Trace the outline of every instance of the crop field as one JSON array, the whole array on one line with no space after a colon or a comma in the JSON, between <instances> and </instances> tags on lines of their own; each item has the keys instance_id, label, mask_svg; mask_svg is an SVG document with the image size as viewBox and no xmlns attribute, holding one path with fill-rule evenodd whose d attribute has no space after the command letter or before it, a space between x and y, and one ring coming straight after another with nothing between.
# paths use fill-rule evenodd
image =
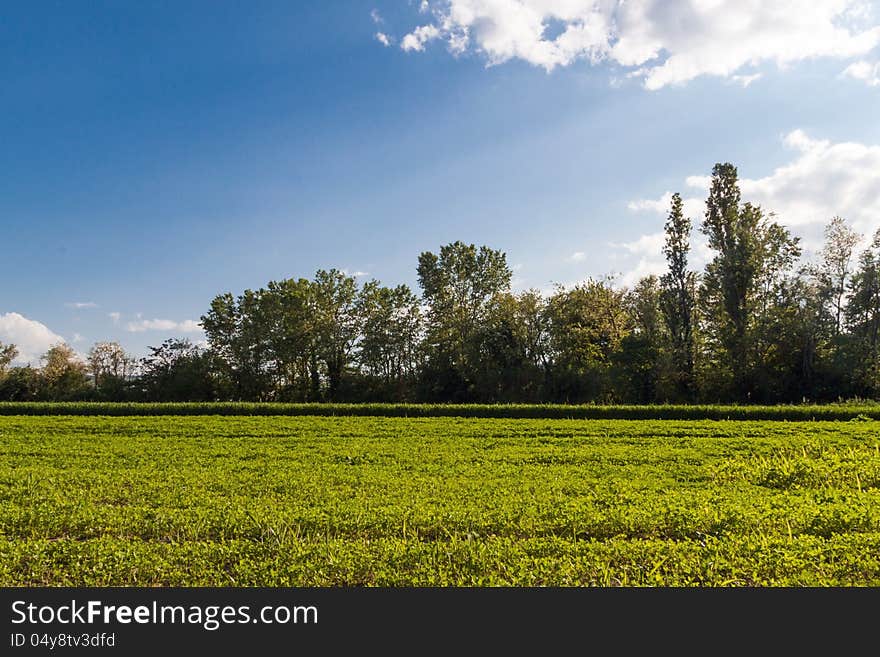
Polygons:
<instances>
[{"instance_id":1,"label":"crop field","mask_svg":"<svg viewBox=\"0 0 880 657\"><path fill-rule=\"evenodd\" d=\"M880 423L871 420L810 422L688 420L589 420L441 417L190 416L7 416L0 417L0 585L430 586L435 585L595 586L657 586L880 585Z\"/></svg>"}]
</instances>

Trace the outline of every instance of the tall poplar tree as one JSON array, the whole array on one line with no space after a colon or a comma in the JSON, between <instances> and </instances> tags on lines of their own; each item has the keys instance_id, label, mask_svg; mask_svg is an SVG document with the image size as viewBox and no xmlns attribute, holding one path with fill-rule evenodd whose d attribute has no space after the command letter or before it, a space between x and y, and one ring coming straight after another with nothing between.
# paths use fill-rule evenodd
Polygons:
<instances>
[{"instance_id":1,"label":"tall poplar tree","mask_svg":"<svg viewBox=\"0 0 880 657\"><path fill-rule=\"evenodd\" d=\"M675 193L672 198L671 208L665 226L666 239L663 249L668 265L667 272L660 277L660 305L671 342L672 362L676 387L680 395L687 399L691 398L693 393L694 375L695 278L694 272L688 271L688 255L690 247L691 220L683 214L683 204L680 194Z\"/></svg>"}]
</instances>

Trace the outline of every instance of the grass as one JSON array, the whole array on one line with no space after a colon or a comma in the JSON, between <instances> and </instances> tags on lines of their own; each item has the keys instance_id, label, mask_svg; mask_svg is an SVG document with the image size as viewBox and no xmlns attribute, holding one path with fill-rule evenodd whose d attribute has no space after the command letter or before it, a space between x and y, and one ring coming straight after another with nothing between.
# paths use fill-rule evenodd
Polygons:
<instances>
[{"instance_id":1,"label":"grass","mask_svg":"<svg viewBox=\"0 0 880 657\"><path fill-rule=\"evenodd\" d=\"M478 418L165 416L99 417L0 417L0 585L232 585L236 586L473 585L659 585L663 586L880 585L880 449L876 422L659 421Z\"/></svg>"}]
</instances>

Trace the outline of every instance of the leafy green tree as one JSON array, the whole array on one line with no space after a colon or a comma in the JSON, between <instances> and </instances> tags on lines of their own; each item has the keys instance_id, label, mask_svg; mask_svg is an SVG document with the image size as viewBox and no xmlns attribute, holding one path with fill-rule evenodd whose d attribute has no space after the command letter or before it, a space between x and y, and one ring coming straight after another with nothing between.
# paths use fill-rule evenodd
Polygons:
<instances>
[{"instance_id":1,"label":"leafy green tree","mask_svg":"<svg viewBox=\"0 0 880 657\"><path fill-rule=\"evenodd\" d=\"M707 267L704 283L710 308L707 316L714 325L718 349L724 352L720 356L732 373L737 394L743 393L748 348L747 331L751 316L750 295L758 269L757 255L759 248L758 225L762 218L760 210L750 205L740 211L740 194L736 168L730 164L716 164L713 170L712 180L702 232L708 237L708 244L717 254Z\"/></svg>"},{"instance_id":2,"label":"leafy green tree","mask_svg":"<svg viewBox=\"0 0 880 657\"><path fill-rule=\"evenodd\" d=\"M785 285L787 275L800 254L798 240L777 223L768 220L760 207L747 202L741 206L736 167L730 164L717 164L714 169L702 230L708 238L708 246L717 253L707 267L703 279L707 324L714 339L716 363L731 375L732 394L742 400L751 399L754 387L755 364L761 360L759 353L768 343L760 339L768 334L767 325L756 331L758 320L772 317L770 310Z\"/></svg>"},{"instance_id":3,"label":"leafy green tree","mask_svg":"<svg viewBox=\"0 0 880 657\"><path fill-rule=\"evenodd\" d=\"M72 348L66 344L61 343L51 347L42 358L42 366L40 372L40 394L51 401L61 401L77 399L85 395L88 384L86 366Z\"/></svg>"},{"instance_id":4,"label":"leafy green tree","mask_svg":"<svg viewBox=\"0 0 880 657\"><path fill-rule=\"evenodd\" d=\"M198 401L202 402L215 400L217 395L210 354L206 349L194 344L188 339L172 339L165 340L159 347L149 347L150 354L141 360L141 370L140 381L144 396L148 401L169 402Z\"/></svg>"},{"instance_id":5,"label":"leafy green tree","mask_svg":"<svg viewBox=\"0 0 880 657\"><path fill-rule=\"evenodd\" d=\"M217 364L221 380L232 398L242 400L271 400L275 388L273 379L275 372L275 363L271 356L266 320L262 312L263 307L264 291L245 290L243 294L236 298L227 293L215 297L208 312L200 318Z\"/></svg>"},{"instance_id":6,"label":"leafy green tree","mask_svg":"<svg viewBox=\"0 0 880 657\"><path fill-rule=\"evenodd\" d=\"M256 400L289 399L337 399L344 378L353 362L354 348L360 334L360 319L357 312L357 286L354 278L334 269L317 271L314 281L292 279L270 282L266 288L247 290L236 298L228 293L215 297L208 312L201 318L221 380L227 381L233 398Z\"/></svg>"},{"instance_id":7,"label":"leafy green tree","mask_svg":"<svg viewBox=\"0 0 880 657\"><path fill-rule=\"evenodd\" d=\"M360 334L360 318L357 311L358 290L355 278L335 269L318 271L313 282L313 309L315 329L315 348L317 357L323 365L327 381L327 399L336 400L345 375L353 360L355 346Z\"/></svg>"},{"instance_id":8,"label":"leafy green tree","mask_svg":"<svg viewBox=\"0 0 880 657\"><path fill-rule=\"evenodd\" d=\"M612 357L629 331L629 320L624 303L625 291L615 288L610 280L597 280L590 279L567 289L559 285L548 303L549 339L553 362L552 373L554 396L558 401L575 402L608 399L609 393L607 382Z\"/></svg>"},{"instance_id":9,"label":"leafy green tree","mask_svg":"<svg viewBox=\"0 0 880 657\"><path fill-rule=\"evenodd\" d=\"M11 363L17 358L19 353L17 347L12 344L4 344L0 341L0 401L27 401L35 398L39 387L39 380L36 372L30 367L10 367Z\"/></svg>"},{"instance_id":10,"label":"leafy green tree","mask_svg":"<svg viewBox=\"0 0 880 657\"><path fill-rule=\"evenodd\" d=\"M874 397L880 390L880 366L878 348L880 348L880 229L875 234L869 247L860 254L857 269L851 280L848 301L844 313L853 338L854 363L855 367L853 374L854 386L861 396Z\"/></svg>"},{"instance_id":11,"label":"leafy green tree","mask_svg":"<svg viewBox=\"0 0 880 657\"><path fill-rule=\"evenodd\" d=\"M13 344L4 344L0 341L0 378L4 375L8 367L18 355L18 348Z\"/></svg>"},{"instance_id":12,"label":"leafy green tree","mask_svg":"<svg viewBox=\"0 0 880 657\"><path fill-rule=\"evenodd\" d=\"M421 355L420 342L422 330L422 314L418 297L405 284L390 289L373 280L365 284L360 291L357 303L362 333L358 346L357 360L367 377L378 382L379 390L397 400L407 399L420 367Z\"/></svg>"},{"instance_id":13,"label":"leafy green tree","mask_svg":"<svg viewBox=\"0 0 880 657\"><path fill-rule=\"evenodd\" d=\"M834 216L826 227L824 233L825 241L820 255L821 259L818 271L818 277L823 289L823 293L827 298L831 313L834 318L834 334L838 335L841 331L847 287L851 274L851 268L853 252L862 236L850 228L842 217Z\"/></svg>"},{"instance_id":14,"label":"leafy green tree","mask_svg":"<svg viewBox=\"0 0 880 657\"><path fill-rule=\"evenodd\" d=\"M477 351L471 357L472 362L478 363L473 374L475 395L478 400L487 402L540 401L542 397L548 360L548 320L545 301L537 290L530 290L518 294L502 293L495 296L491 304L486 317L473 344Z\"/></svg>"},{"instance_id":15,"label":"leafy green tree","mask_svg":"<svg viewBox=\"0 0 880 657\"><path fill-rule=\"evenodd\" d=\"M688 400L692 398L694 391L695 313L696 307L695 274L688 270L688 254L690 250L691 220L684 216L681 196L676 192L672 198L671 208L665 226L666 237L663 252L667 261L667 271L660 279L660 296L659 303L671 343L671 359L677 398Z\"/></svg>"},{"instance_id":16,"label":"leafy green tree","mask_svg":"<svg viewBox=\"0 0 880 657\"><path fill-rule=\"evenodd\" d=\"M97 342L90 350L87 356L87 367L92 376L95 390L100 392L103 397L118 399L124 396L126 387L135 374L137 360L127 354L121 345L117 342Z\"/></svg>"},{"instance_id":17,"label":"leafy green tree","mask_svg":"<svg viewBox=\"0 0 880 657\"><path fill-rule=\"evenodd\" d=\"M621 400L633 403L651 403L667 399L670 392L674 392L665 382L673 368L670 350L666 348L671 343L662 308L664 291L655 275L642 278L624 297L624 306L629 320L626 334L621 340L619 349L613 354L614 378L617 395Z\"/></svg>"},{"instance_id":18,"label":"leafy green tree","mask_svg":"<svg viewBox=\"0 0 880 657\"><path fill-rule=\"evenodd\" d=\"M424 301L428 306L425 343L428 359L423 379L429 382L427 396L444 399L467 400L473 398L473 376L479 364L473 361L474 346L496 295L509 291L512 274L503 252L458 241L441 247L439 254L424 252L419 256L417 273Z\"/></svg>"},{"instance_id":19,"label":"leafy green tree","mask_svg":"<svg viewBox=\"0 0 880 657\"><path fill-rule=\"evenodd\" d=\"M317 332L314 305L314 286L307 278L270 281L261 299L261 310L264 319L278 397L284 400L294 401L319 400L321 396L321 369L316 350Z\"/></svg>"},{"instance_id":20,"label":"leafy green tree","mask_svg":"<svg viewBox=\"0 0 880 657\"><path fill-rule=\"evenodd\" d=\"M33 401L39 399L41 392L41 383L39 370L29 366L9 368L0 379L0 401Z\"/></svg>"}]
</instances>

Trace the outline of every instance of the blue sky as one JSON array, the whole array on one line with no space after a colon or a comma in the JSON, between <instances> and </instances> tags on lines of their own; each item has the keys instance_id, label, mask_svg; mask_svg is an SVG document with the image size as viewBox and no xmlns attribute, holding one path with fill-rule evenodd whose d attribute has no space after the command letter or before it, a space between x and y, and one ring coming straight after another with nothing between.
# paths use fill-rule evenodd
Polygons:
<instances>
[{"instance_id":1,"label":"blue sky","mask_svg":"<svg viewBox=\"0 0 880 657\"><path fill-rule=\"evenodd\" d=\"M667 193L681 190L698 222L706 175L719 160L739 166L745 196L761 203L813 247L831 215L842 214L867 235L880 225L880 15L877 2L719 2L710 10L689 1L639 0L640 14L608 2L547 0L337 1L326 3L255 2L5 3L0 18L0 226L0 341L17 343L32 362L53 341L64 339L84 353L95 340L118 340L137 356L168 337L202 338L196 323L215 294L260 287L272 279L313 275L315 269L333 267L415 287L417 254L457 239L504 249L515 268L515 286L542 289L616 271L622 285L661 268L660 241ZM695 266L708 255L696 245Z\"/></svg>"}]
</instances>

